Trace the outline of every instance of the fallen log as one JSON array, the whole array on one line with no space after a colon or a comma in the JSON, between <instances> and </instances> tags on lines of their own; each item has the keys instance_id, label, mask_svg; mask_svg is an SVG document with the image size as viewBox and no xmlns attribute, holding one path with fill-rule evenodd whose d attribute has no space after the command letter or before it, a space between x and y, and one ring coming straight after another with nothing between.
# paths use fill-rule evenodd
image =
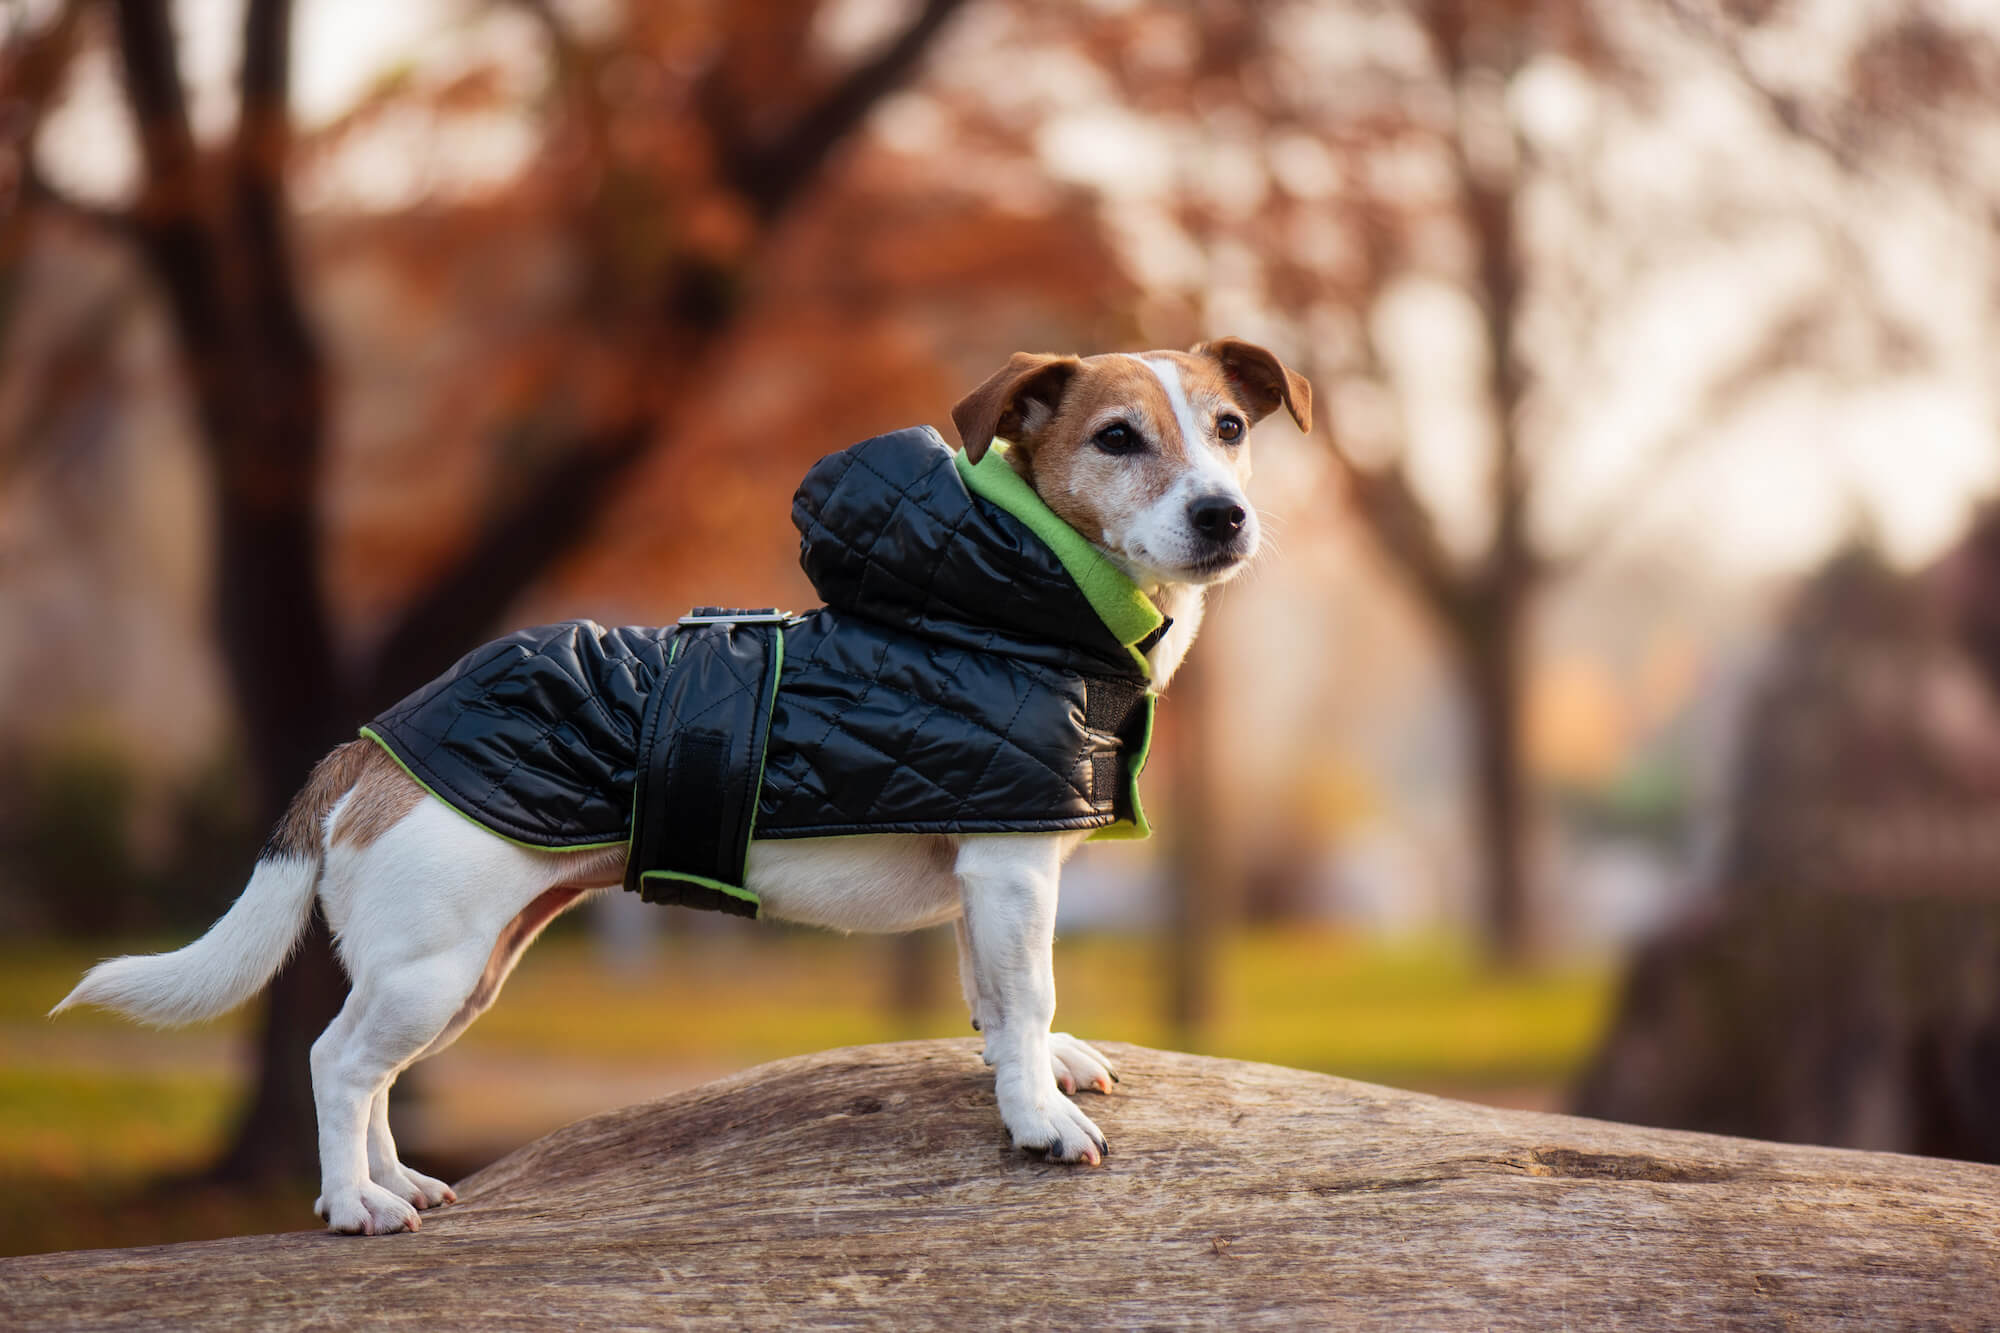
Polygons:
<instances>
[{"instance_id":1,"label":"fallen log","mask_svg":"<svg viewBox=\"0 0 2000 1333\"><path fill-rule=\"evenodd\" d=\"M935 1041L842 1050L780 1062L658 1101L586 1119L541 1139L457 1185L462 1202L426 1215L421 1232L371 1240L306 1232L137 1249L50 1254L0 1261L0 1327L495 1328L654 1327L687 1320L733 1325L1314 1325L1459 1328L1974 1327L2000 1322L2000 1168L1905 1156L1792 1146L1486 1108L1275 1067L1107 1044L1124 1080L1113 1096L1088 1099L1113 1148L1101 1169L1053 1166L1009 1148L974 1044Z\"/></svg>"}]
</instances>

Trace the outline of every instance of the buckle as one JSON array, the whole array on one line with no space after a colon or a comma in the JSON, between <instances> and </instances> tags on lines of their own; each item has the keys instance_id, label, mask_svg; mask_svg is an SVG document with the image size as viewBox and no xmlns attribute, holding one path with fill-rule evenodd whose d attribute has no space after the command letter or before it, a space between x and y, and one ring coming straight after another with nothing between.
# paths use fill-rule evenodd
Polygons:
<instances>
[{"instance_id":1,"label":"buckle","mask_svg":"<svg viewBox=\"0 0 2000 1333\"><path fill-rule=\"evenodd\" d=\"M707 606L702 606L679 618L677 625L684 626L719 624L786 624L794 618L792 613L771 608L737 609Z\"/></svg>"}]
</instances>

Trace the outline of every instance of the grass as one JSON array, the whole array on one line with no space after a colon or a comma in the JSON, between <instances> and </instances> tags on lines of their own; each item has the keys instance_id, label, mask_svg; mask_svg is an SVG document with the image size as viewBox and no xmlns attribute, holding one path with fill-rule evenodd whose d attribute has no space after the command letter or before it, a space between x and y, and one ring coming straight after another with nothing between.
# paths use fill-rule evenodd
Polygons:
<instances>
[{"instance_id":1,"label":"grass","mask_svg":"<svg viewBox=\"0 0 2000 1333\"><path fill-rule=\"evenodd\" d=\"M1062 940L1056 951L1061 1027L1087 1037L1176 1047L1473 1096L1483 1087L1559 1086L1576 1072L1606 1020L1613 974L1601 964L1530 973L1492 973L1467 946L1435 938L1386 945L1313 927L1238 933L1218 951L1213 1020L1192 1037L1176 1037L1162 1020L1165 989L1156 941L1103 934ZM191 1032L143 1032L107 1015L79 1012L51 1025L40 1017L101 951L62 944L0 949L0 1253L177 1239L297 1226L299 1199L260 1201L206 1189L159 1190L153 1183L199 1167L226 1135L242 1077L234 1056L248 1021L242 1014ZM498 1057L516 1076L556 1081L597 1070L732 1068L834 1046L937 1035L968 1035L947 937L931 940L935 1005L900 1018L884 1005L890 955L884 942L795 932L725 928L671 937L653 962L631 974L609 972L580 932L558 936L532 949L499 1002L460 1043L469 1056Z\"/></svg>"},{"instance_id":2,"label":"grass","mask_svg":"<svg viewBox=\"0 0 2000 1333\"><path fill-rule=\"evenodd\" d=\"M1573 1072L1604 1022L1611 973L1598 964L1537 973L1496 974L1483 967L1469 948L1434 939L1389 945L1307 928L1240 934L1224 945L1217 967L1217 1012L1202 1032L1177 1038L1162 1019L1165 988L1153 942L1129 936L1085 936L1058 944L1059 1025L1082 1036L1167 1045L1380 1081L1462 1085L1563 1080ZM913 1020L896 1018L880 1005L882 952L876 943L797 935L776 941L687 941L657 973L637 978L607 978L574 943L526 960L503 999L465 1038L468 1047L616 1059L678 1060L703 1065L760 1061L840 1045L967 1032L946 949L938 958L940 1002Z\"/></svg>"}]
</instances>

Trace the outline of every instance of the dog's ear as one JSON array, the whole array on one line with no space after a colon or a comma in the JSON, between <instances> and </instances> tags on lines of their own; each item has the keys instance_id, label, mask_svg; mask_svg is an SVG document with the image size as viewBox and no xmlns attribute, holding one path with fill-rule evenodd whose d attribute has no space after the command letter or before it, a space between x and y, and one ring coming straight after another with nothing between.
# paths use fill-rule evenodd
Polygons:
<instances>
[{"instance_id":1,"label":"dog's ear","mask_svg":"<svg viewBox=\"0 0 2000 1333\"><path fill-rule=\"evenodd\" d=\"M1242 405L1251 412L1253 425L1282 405L1302 431L1311 431L1312 394L1310 384L1265 348L1237 338L1222 338L1201 343L1191 349L1192 355L1209 357L1220 364L1224 377Z\"/></svg>"},{"instance_id":2,"label":"dog's ear","mask_svg":"<svg viewBox=\"0 0 2000 1333\"><path fill-rule=\"evenodd\" d=\"M1069 381L1081 363L1078 357L1015 352L1005 367L976 388L952 409L952 417L969 460L977 463L996 436L1024 443L1054 416Z\"/></svg>"}]
</instances>

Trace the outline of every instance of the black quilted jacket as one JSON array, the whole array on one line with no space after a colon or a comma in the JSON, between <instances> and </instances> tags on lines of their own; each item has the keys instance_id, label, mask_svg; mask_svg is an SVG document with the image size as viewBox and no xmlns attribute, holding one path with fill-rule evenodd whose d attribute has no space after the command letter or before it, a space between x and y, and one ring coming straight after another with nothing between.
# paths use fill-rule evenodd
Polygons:
<instances>
[{"instance_id":1,"label":"black quilted jacket","mask_svg":"<svg viewBox=\"0 0 2000 1333\"><path fill-rule=\"evenodd\" d=\"M870 833L958 833L1092 829L1118 837L1146 833L1135 785L1150 737L1153 700L1141 652L1163 627L1160 615L1104 558L1048 511L994 449L971 467L927 427L878 436L818 462L793 501L803 569L827 605L771 624L604 628L586 620L524 630L483 646L363 729L433 793L494 833L544 849L632 846L627 885L670 900L754 913L740 873L747 840ZM730 783L742 788L740 818L731 819ZM659 838L641 837L656 820L669 820ZM696 851L649 848L693 841Z\"/></svg>"}]
</instances>

